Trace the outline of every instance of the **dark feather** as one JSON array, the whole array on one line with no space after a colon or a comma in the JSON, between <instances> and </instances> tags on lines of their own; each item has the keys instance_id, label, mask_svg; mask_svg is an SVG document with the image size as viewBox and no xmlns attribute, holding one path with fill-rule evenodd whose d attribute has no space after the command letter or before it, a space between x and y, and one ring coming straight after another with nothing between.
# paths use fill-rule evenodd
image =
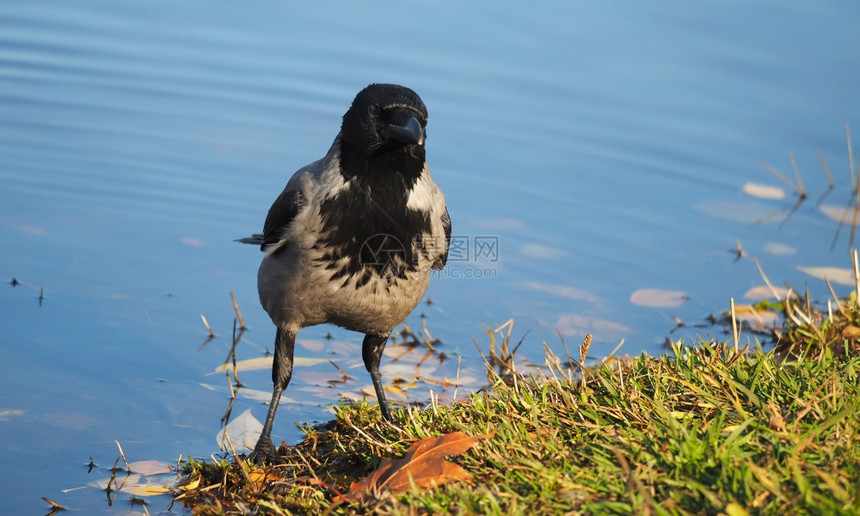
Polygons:
<instances>
[{"instance_id":1,"label":"dark feather","mask_svg":"<svg viewBox=\"0 0 860 516\"><path fill-rule=\"evenodd\" d=\"M285 230L303 207L307 204L305 197L300 191L294 190L284 190L272 205L268 213L264 226L261 245L261 250L265 250L268 246L279 242Z\"/></svg>"},{"instance_id":2,"label":"dark feather","mask_svg":"<svg viewBox=\"0 0 860 516\"><path fill-rule=\"evenodd\" d=\"M264 240L262 234L256 233L250 237L246 237L234 240L237 242L245 244L258 245L262 245Z\"/></svg>"},{"instance_id":3,"label":"dark feather","mask_svg":"<svg viewBox=\"0 0 860 516\"><path fill-rule=\"evenodd\" d=\"M446 264L450 245L452 225L449 213L446 207L441 219L443 227L445 239L444 251L437 261L433 264L432 268L438 270L443 268Z\"/></svg>"}]
</instances>

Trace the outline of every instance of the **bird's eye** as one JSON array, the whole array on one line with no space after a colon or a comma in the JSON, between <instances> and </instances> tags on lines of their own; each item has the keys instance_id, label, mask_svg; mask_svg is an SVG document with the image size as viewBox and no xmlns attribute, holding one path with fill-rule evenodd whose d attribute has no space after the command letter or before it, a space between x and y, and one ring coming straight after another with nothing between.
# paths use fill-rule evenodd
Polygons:
<instances>
[{"instance_id":1,"label":"bird's eye","mask_svg":"<svg viewBox=\"0 0 860 516\"><path fill-rule=\"evenodd\" d=\"M379 115L381 111L381 107L379 106L380 105L375 103L370 105L369 110L370 115L374 116L378 116Z\"/></svg>"}]
</instances>

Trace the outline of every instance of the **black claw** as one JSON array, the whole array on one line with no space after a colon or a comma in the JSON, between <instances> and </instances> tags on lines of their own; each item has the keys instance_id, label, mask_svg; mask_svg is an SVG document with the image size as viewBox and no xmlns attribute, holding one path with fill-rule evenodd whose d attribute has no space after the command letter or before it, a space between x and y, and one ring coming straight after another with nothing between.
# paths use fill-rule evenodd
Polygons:
<instances>
[{"instance_id":1,"label":"black claw","mask_svg":"<svg viewBox=\"0 0 860 516\"><path fill-rule=\"evenodd\" d=\"M271 464L278 463L280 460L276 449L269 438L261 437L258 441L253 452L250 456L251 461L258 465Z\"/></svg>"},{"instance_id":2,"label":"black claw","mask_svg":"<svg viewBox=\"0 0 860 516\"><path fill-rule=\"evenodd\" d=\"M382 403L381 405L380 403L380 408L382 417L385 421L392 422L393 420L387 405L387 403Z\"/></svg>"}]
</instances>

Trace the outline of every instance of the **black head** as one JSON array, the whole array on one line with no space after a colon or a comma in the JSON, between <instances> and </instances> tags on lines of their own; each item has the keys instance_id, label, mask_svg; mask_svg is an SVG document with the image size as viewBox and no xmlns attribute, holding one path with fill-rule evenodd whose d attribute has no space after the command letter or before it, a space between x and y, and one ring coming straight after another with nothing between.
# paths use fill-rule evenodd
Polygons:
<instances>
[{"instance_id":1,"label":"black head","mask_svg":"<svg viewBox=\"0 0 860 516\"><path fill-rule=\"evenodd\" d=\"M358 93L349 109L344 116L341 131L341 149L350 159L363 160L372 160L393 152L401 155L400 158L411 157L420 161L423 168L425 132L428 116L426 108L419 96L411 89L396 84L371 84Z\"/></svg>"}]
</instances>

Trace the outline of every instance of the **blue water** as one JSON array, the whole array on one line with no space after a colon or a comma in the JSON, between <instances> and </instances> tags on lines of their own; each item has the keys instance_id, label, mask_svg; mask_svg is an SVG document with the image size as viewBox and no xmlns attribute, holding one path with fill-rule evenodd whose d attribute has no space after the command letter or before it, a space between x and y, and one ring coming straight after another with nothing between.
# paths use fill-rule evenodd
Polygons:
<instances>
[{"instance_id":1,"label":"blue water","mask_svg":"<svg viewBox=\"0 0 860 516\"><path fill-rule=\"evenodd\" d=\"M860 55L855 51L860 5L799 2L695 5L684 2L605 4L544 3L523 9L516 4L322 2L317 4L197 2L4 2L0 7L0 277L22 283L0 289L3 357L0 378L0 514L47 512L42 495L84 512L143 513L121 492L110 507L99 488L73 489L106 477L120 440L129 459L174 462L181 454L205 457L218 451L214 439L229 399L226 377L210 374L226 358L235 314L228 293L235 292L248 328L237 358L256 358L272 347L274 329L255 299L259 251L232 240L260 230L269 205L295 169L324 155L354 94L370 82L397 82L417 90L430 110L428 158L435 177L446 193L457 239L467 248L429 288L433 304L420 306L409 322L419 328L422 312L434 337L473 374L482 367L473 339L486 348L486 328L515 318L513 338L526 337L521 360L542 363L544 342L561 353L560 334L573 348L587 331L594 335L593 357L605 356L624 338L621 354L660 353L677 316L688 324L671 337L723 336L721 327L693 327L762 281L750 258L734 261L735 240L760 261L773 283L789 282L825 300L824 283L797 270L797 265L849 267L846 231L830 251L836 227L814 204L829 187L815 150L822 149L837 183L825 202L843 206L851 191L844 123L860 134ZM334 370L325 366L298 373L276 423L274 439L299 440L295 422L326 420L338 389L327 396L314 386ZM361 337L329 326L303 330L300 355L333 359L352 368ZM755 221L796 201L789 188L756 163L766 161L794 179L787 152L793 151L810 197L783 225L784 214L758 225ZM643 288L682 291L690 298L680 306L647 307L630 302L632 293ZM788 194L783 200L762 200L740 192L747 181L780 187ZM242 381L252 389L269 391L268 372L243 373ZM249 408L261 419L266 409L258 400L239 397L233 414ZM370 383L361 367L350 370L352 392ZM199 315L204 314L219 337L198 350L208 336ZM455 360L440 365L433 375L454 377ZM164 511L169 499L150 499L150 512ZM86 473L90 456L100 469Z\"/></svg>"}]
</instances>

